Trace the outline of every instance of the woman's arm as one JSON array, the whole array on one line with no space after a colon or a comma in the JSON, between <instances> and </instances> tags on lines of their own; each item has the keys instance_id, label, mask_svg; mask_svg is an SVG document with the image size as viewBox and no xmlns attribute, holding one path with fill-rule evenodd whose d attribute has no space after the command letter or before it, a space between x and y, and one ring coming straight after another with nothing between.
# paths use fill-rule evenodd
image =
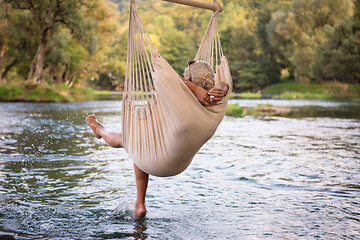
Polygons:
<instances>
[{"instance_id":1,"label":"woman's arm","mask_svg":"<svg viewBox=\"0 0 360 240\"><path fill-rule=\"evenodd\" d=\"M196 85L190 81L188 80L186 81L183 77L179 75L186 85L193 93L200 103L205 106L208 106L210 102L210 97L207 91L201 87L200 87Z\"/></svg>"},{"instance_id":2,"label":"woman's arm","mask_svg":"<svg viewBox=\"0 0 360 240\"><path fill-rule=\"evenodd\" d=\"M224 96L226 96L227 92L228 92L229 88L228 84L224 83L225 82L220 82L213 88L209 90L208 94L210 97L210 101L211 103L219 101L221 101Z\"/></svg>"}]
</instances>

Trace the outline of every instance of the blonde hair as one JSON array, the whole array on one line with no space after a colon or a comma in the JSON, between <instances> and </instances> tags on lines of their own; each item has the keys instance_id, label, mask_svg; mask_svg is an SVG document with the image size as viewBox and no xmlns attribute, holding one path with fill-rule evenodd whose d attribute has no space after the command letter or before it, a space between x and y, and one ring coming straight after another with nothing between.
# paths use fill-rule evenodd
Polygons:
<instances>
[{"instance_id":1,"label":"blonde hair","mask_svg":"<svg viewBox=\"0 0 360 240\"><path fill-rule=\"evenodd\" d=\"M201 60L196 60L198 61L189 62L189 66L185 69L184 74L185 79L190 79L194 84L203 88L208 91L214 87L215 83L214 77L215 75L213 70L211 66L206 62Z\"/></svg>"}]
</instances>

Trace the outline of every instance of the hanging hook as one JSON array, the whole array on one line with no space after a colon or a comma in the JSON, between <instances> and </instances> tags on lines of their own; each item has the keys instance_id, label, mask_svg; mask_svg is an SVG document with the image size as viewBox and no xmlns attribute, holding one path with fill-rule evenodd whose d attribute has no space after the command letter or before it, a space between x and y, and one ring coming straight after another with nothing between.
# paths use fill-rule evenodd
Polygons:
<instances>
[{"instance_id":1,"label":"hanging hook","mask_svg":"<svg viewBox=\"0 0 360 240\"><path fill-rule=\"evenodd\" d=\"M223 11L223 9L219 2L218 2L215 0L213 0L211 4L212 5L216 5L217 6L217 10L215 11L213 11L213 15L215 16L219 13Z\"/></svg>"}]
</instances>

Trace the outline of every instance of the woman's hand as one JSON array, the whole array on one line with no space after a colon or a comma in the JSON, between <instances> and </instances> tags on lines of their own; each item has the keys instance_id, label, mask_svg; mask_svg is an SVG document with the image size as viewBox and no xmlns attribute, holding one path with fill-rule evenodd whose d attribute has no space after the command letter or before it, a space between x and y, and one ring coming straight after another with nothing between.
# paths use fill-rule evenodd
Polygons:
<instances>
[{"instance_id":1,"label":"woman's hand","mask_svg":"<svg viewBox=\"0 0 360 240\"><path fill-rule=\"evenodd\" d=\"M200 87L195 85L194 90L193 88L193 92L195 96L198 100L203 106L209 106L210 100L210 96L208 95L208 91L207 91L204 89Z\"/></svg>"},{"instance_id":2,"label":"woman's hand","mask_svg":"<svg viewBox=\"0 0 360 240\"><path fill-rule=\"evenodd\" d=\"M221 101L223 97L227 94L229 88L227 84L222 82L218 84L213 88L209 90L208 94L210 97L210 102L213 103L219 101Z\"/></svg>"}]
</instances>

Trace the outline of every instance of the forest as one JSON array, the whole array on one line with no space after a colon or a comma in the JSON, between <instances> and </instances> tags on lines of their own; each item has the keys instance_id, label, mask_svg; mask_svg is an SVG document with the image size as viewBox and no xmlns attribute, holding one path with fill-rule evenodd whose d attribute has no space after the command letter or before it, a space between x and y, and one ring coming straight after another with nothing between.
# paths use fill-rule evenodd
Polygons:
<instances>
[{"instance_id":1,"label":"forest","mask_svg":"<svg viewBox=\"0 0 360 240\"><path fill-rule=\"evenodd\" d=\"M220 2L225 9L218 17L218 28L224 52L230 62L235 91L260 91L266 87L283 82L294 82L305 85L310 83L341 82L360 88L360 4L358 0L224 0ZM85 86L97 89L122 90L126 66L126 56L129 0L0 0L0 85L21 85L33 88L40 85L60 85L64 87ZM161 53L180 75L182 74L188 61L194 57L212 13L209 11L157 0L141 1L136 1L139 13L153 41Z\"/></svg>"}]
</instances>

